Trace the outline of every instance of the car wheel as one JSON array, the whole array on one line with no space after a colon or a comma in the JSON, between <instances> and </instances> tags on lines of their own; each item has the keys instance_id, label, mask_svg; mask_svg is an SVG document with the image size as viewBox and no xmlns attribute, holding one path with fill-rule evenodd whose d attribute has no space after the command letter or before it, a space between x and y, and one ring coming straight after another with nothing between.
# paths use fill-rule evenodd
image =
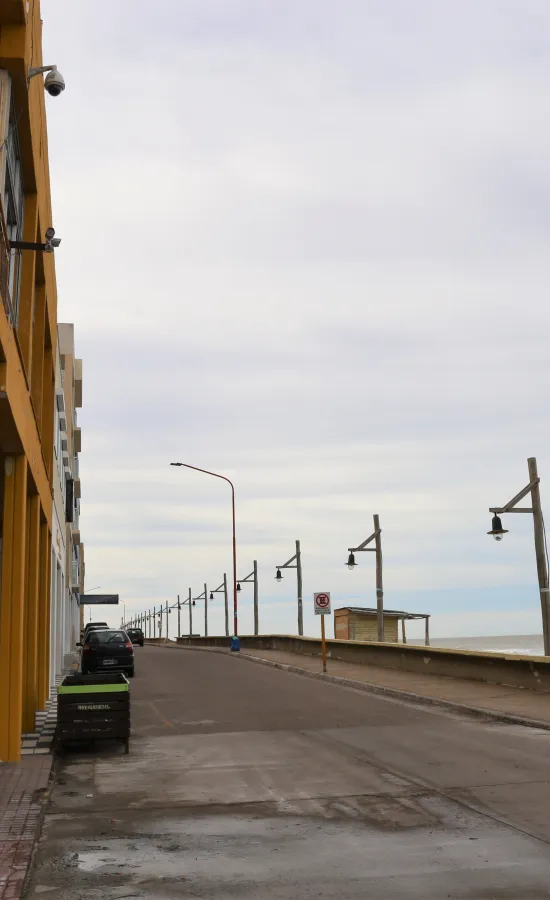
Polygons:
<instances>
[{"instance_id":1,"label":"car wheel","mask_svg":"<svg viewBox=\"0 0 550 900\"><path fill-rule=\"evenodd\" d=\"M135 668L133 665L128 671L128 676L130 677L134 677L135 673Z\"/></svg>"}]
</instances>

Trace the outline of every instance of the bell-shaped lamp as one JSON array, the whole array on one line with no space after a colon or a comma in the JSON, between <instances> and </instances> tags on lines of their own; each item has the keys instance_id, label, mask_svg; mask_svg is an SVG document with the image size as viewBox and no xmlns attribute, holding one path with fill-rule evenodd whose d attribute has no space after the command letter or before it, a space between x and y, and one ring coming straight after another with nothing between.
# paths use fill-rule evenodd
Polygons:
<instances>
[{"instance_id":1,"label":"bell-shaped lamp","mask_svg":"<svg viewBox=\"0 0 550 900\"><path fill-rule=\"evenodd\" d=\"M496 541L502 541L504 534L509 532L507 529L503 529L501 520L499 516L495 514L492 519L492 528L487 533L493 536Z\"/></svg>"}]
</instances>

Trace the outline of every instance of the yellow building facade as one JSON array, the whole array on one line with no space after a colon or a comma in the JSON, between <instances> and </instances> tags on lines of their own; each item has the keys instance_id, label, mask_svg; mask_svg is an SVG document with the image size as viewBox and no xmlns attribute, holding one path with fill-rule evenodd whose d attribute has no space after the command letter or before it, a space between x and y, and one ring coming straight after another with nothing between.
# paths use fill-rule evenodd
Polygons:
<instances>
[{"instance_id":1,"label":"yellow building facade","mask_svg":"<svg viewBox=\"0 0 550 900\"><path fill-rule=\"evenodd\" d=\"M50 587L56 338L56 283L53 253L11 249L11 241L45 243L45 230L52 225L44 85L42 75L28 80L29 66L42 66L40 3L21 0L0 0L0 439L0 517L1 553L0 576L0 762L19 760L22 732L34 732L36 712L44 707L49 691L50 617Z\"/></svg>"}]
</instances>

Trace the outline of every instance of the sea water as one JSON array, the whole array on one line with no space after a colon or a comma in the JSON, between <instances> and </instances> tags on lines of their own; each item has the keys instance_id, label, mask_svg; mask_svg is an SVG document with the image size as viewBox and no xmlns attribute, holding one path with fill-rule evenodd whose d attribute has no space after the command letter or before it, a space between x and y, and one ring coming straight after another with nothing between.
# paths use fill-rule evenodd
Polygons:
<instances>
[{"instance_id":1,"label":"sea water","mask_svg":"<svg viewBox=\"0 0 550 900\"><path fill-rule=\"evenodd\" d=\"M435 647L450 648L482 652L486 651L509 654L534 655L543 655L543 638L542 634L528 635L486 636L447 638L435 638L431 639L431 645Z\"/></svg>"}]
</instances>

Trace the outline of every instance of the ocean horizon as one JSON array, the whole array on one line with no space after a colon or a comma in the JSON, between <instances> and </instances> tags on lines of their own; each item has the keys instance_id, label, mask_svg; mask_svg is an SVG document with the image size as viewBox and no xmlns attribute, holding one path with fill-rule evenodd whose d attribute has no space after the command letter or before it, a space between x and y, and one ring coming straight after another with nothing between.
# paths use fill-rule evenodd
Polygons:
<instances>
[{"instance_id":1,"label":"ocean horizon","mask_svg":"<svg viewBox=\"0 0 550 900\"><path fill-rule=\"evenodd\" d=\"M483 652L495 652L511 654L532 655L544 656L543 638L542 634L485 636L442 638L433 637L430 642L432 647L448 648ZM415 644L423 644L420 640L409 641Z\"/></svg>"}]
</instances>

